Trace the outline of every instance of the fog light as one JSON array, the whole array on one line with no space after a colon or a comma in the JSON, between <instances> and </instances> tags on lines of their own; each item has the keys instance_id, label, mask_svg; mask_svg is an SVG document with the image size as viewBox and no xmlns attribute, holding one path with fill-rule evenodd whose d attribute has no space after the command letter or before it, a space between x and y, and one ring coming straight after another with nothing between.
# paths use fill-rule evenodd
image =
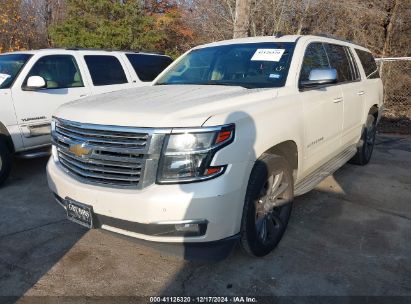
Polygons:
<instances>
[{"instance_id":1,"label":"fog light","mask_svg":"<svg viewBox=\"0 0 411 304\"><path fill-rule=\"evenodd\" d=\"M199 233L200 229L199 225L197 224L178 224L174 226L176 231L184 232Z\"/></svg>"},{"instance_id":2,"label":"fog light","mask_svg":"<svg viewBox=\"0 0 411 304\"><path fill-rule=\"evenodd\" d=\"M174 226L175 232L175 236L179 236L192 237L201 236L205 235L207 228L207 222L203 222L205 223L189 223L175 224Z\"/></svg>"}]
</instances>

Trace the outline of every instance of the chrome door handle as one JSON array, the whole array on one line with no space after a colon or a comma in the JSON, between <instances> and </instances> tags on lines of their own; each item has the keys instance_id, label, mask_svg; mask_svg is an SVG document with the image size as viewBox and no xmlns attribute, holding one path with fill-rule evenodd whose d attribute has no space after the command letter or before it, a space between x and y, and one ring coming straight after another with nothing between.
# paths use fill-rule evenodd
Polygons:
<instances>
[{"instance_id":1,"label":"chrome door handle","mask_svg":"<svg viewBox=\"0 0 411 304\"><path fill-rule=\"evenodd\" d=\"M336 98L332 101L335 103L339 103L343 101L343 98L341 97L337 97L339 98Z\"/></svg>"},{"instance_id":2,"label":"chrome door handle","mask_svg":"<svg viewBox=\"0 0 411 304\"><path fill-rule=\"evenodd\" d=\"M88 96L87 94L82 94L81 93L80 98Z\"/></svg>"},{"instance_id":3,"label":"chrome door handle","mask_svg":"<svg viewBox=\"0 0 411 304\"><path fill-rule=\"evenodd\" d=\"M365 92L363 91L361 91L357 93L359 96L360 94L360 96L365 94Z\"/></svg>"}]
</instances>

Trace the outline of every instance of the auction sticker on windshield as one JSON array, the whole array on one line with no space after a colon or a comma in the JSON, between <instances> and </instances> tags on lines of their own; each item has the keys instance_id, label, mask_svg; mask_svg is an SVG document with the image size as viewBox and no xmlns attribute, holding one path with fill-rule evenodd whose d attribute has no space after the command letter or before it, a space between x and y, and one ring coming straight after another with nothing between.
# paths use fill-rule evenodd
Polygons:
<instances>
[{"instance_id":1,"label":"auction sticker on windshield","mask_svg":"<svg viewBox=\"0 0 411 304\"><path fill-rule=\"evenodd\" d=\"M270 61L279 62L285 50L286 49L257 49L252 58L251 57L251 61Z\"/></svg>"},{"instance_id":2,"label":"auction sticker on windshield","mask_svg":"<svg viewBox=\"0 0 411 304\"><path fill-rule=\"evenodd\" d=\"M6 80L10 77L11 77L10 75L6 74L4 74L0 73L0 85Z\"/></svg>"}]
</instances>

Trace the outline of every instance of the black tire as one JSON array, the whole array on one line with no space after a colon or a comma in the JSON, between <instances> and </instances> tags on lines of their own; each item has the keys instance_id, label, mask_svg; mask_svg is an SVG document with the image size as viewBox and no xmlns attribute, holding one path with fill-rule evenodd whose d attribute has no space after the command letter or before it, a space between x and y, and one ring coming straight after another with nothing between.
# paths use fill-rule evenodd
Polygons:
<instances>
[{"instance_id":1,"label":"black tire","mask_svg":"<svg viewBox=\"0 0 411 304\"><path fill-rule=\"evenodd\" d=\"M7 145L0 139L0 186L4 183L7 178L9 177L11 169L11 163L12 159L11 158L11 154L8 149Z\"/></svg>"},{"instance_id":2,"label":"black tire","mask_svg":"<svg viewBox=\"0 0 411 304\"><path fill-rule=\"evenodd\" d=\"M375 143L376 133L377 128L376 125L376 120L374 116L369 114L367 118L366 124L364 128L362 136L361 135L362 142L361 146L357 148L357 152L354 156L349 162L349 163L363 166L369 163L371 158Z\"/></svg>"},{"instance_id":3,"label":"black tire","mask_svg":"<svg viewBox=\"0 0 411 304\"><path fill-rule=\"evenodd\" d=\"M264 256L271 252L277 245L281 239L286 229L291 214L293 197L293 179L292 172L288 163L283 157L275 155L264 154L255 164L251 173L247 189L241 225L241 244L244 250L250 255L260 257ZM278 207L274 207L274 205L282 204ZM277 178L280 174L282 178Z\"/></svg>"}]
</instances>

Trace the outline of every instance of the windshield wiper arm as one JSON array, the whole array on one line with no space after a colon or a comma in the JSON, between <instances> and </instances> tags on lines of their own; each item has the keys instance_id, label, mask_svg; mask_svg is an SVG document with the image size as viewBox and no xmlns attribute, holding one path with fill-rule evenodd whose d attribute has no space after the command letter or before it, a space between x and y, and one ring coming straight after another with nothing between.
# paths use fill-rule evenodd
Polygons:
<instances>
[{"instance_id":1,"label":"windshield wiper arm","mask_svg":"<svg viewBox=\"0 0 411 304\"><path fill-rule=\"evenodd\" d=\"M208 81L206 82L195 82L189 83L191 82L171 83L157 83L154 85L212 85L231 86L238 86L250 89L255 87L252 85L242 84L230 82L212 81Z\"/></svg>"},{"instance_id":2,"label":"windshield wiper arm","mask_svg":"<svg viewBox=\"0 0 411 304\"><path fill-rule=\"evenodd\" d=\"M231 82L213 81L210 81L206 82L198 83L198 85L213 85L230 86L238 86L246 88L251 88L252 86L251 87L246 84L236 83Z\"/></svg>"}]
</instances>

